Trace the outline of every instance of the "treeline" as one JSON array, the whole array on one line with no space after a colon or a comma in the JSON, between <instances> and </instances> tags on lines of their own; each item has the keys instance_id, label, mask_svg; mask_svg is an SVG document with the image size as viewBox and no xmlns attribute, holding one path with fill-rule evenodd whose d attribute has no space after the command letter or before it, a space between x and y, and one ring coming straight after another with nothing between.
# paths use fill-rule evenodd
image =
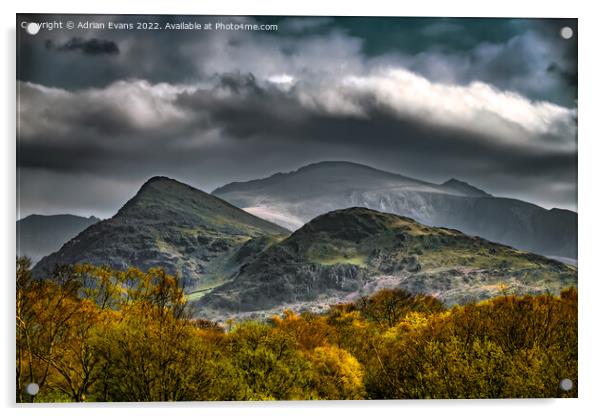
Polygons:
<instances>
[{"instance_id":1,"label":"treeline","mask_svg":"<svg viewBox=\"0 0 602 416\"><path fill-rule=\"evenodd\" d=\"M248 321L229 324L226 328L209 321L189 319L186 313L185 298L177 279L156 268L145 272L135 269L121 272L102 267L79 265L57 269L50 280L33 280L28 259L17 259L16 326L16 401L153 401L442 398L569 397L577 396L577 290L567 289L558 296L502 296L489 301L448 309L432 296L413 295L401 290L384 290L354 303L334 305L327 314L296 314L289 311L266 322ZM29 396L24 389L30 381L40 385L39 395ZM566 393L558 387L564 377L573 380L574 388Z\"/></svg>"}]
</instances>

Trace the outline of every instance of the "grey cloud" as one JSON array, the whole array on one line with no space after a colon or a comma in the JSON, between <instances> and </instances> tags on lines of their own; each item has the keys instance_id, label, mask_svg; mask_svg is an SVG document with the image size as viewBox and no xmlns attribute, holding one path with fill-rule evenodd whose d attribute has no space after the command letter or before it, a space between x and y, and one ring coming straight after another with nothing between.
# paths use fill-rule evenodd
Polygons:
<instances>
[{"instance_id":1,"label":"grey cloud","mask_svg":"<svg viewBox=\"0 0 602 416\"><path fill-rule=\"evenodd\" d=\"M504 43L482 43L466 51L451 51L429 50L413 55L403 55L389 59L397 59L402 64L413 71L420 73L435 81L441 81L453 84L467 84L474 81L486 82L501 89L514 91L532 99L550 101L567 106L574 106L576 94L576 54L571 51L571 41L562 40L558 33L553 36L544 36L540 33L530 30L515 36ZM567 59L568 54L572 59Z\"/></svg>"},{"instance_id":2,"label":"grey cloud","mask_svg":"<svg viewBox=\"0 0 602 416\"><path fill-rule=\"evenodd\" d=\"M45 44L47 49L62 52L76 51L88 55L111 55L118 54L120 51L116 42L108 40L95 38L85 39L77 37L73 37L64 43L59 45L55 45L52 40L47 40Z\"/></svg>"},{"instance_id":3,"label":"grey cloud","mask_svg":"<svg viewBox=\"0 0 602 416\"><path fill-rule=\"evenodd\" d=\"M295 168L307 163L323 160L350 160L440 183L451 177L460 177L495 194L518 196L550 206L575 207L576 155L573 150L552 150L542 143L536 146L488 139L461 126L436 126L425 117L390 112L368 96L362 104L366 114L362 117L346 114L331 114L304 105L296 98L301 85L285 91L250 74L235 73L217 77L211 87L191 89L164 86L163 95L171 87L175 92L169 103L176 121L167 118L155 127L132 122L132 115L112 105L107 97L102 105L91 99L99 95L82 92L68 96L65 105L46 107L47 115L61 125L69 125L69 132L34 128L35 120L29 120L31 132L19 145L19 167L34 172L48 171L64 174L98 176L115 182L126 181L137 183L158 173L181 179L208 191L233 180L245 180ZM153 100L152 95L140 93L146 88L162 88L148 85L136 92L138 99ZM44 106L45 97L39 94L27 106ZM78 204L79 189L66 202ZM549 185L567 183L560 191ZM118 198L113 202L116 210L122 201ZM157 115L141 113L150 120ZM31 108L27 114L37 114ZM550 140L562 140L551 135Z\"/></svg>"},{"instance_id":4,"label":"grey cloud","mask_svg":"<svg viewBox=\"0 0 602 416\"><path fill-rule=\"evenodd\" d=\"M404 66L435 81L466 84L475 81L482 81L503 89L510 89L530 98L547 100L569 106L574 105L576 68L576 39L566 40L559 38L559 28L566 24L576 26L576 21L520 19L508 21L503 31L507 33L505 40L473 42L470 48L456 48L453 41L443 43L445 33L478 39L479 33L473 33L457 19L452 21L433 19L431 23L414 32L410 36L433 38L419 53L411 54L389 42L386 30L381 35L383 44L389 45L387 52L368 58L364 57L365 41L344 28L344 18L292 18L278 20L281 30L275 32L236 32L218 31L198 33L187 31L165 33L161 31L143 32L77 31L75 40L65 39L59 31L42 34L47 43L68 49L84 50L84 39L97 39L96 44L90 44L92 51L114 50L109 45L118 45L120 58L92 64L83 60L65 58L68 54L48 54L38 38L22 38L20 79L63 88L80 88L91 85L104 86L118 79L139 78L155 82L188 82L221 73L239 71L253 74L260 78L283 73L299 77L317 74L322 77L336 77L342 72L364 72L373 66L387 61ZM144 19L161 23L191 20L208 23L217 20L253 22L254 17L166 16L149 16ZM100 16L100 21L133 21L136 17L122 16ZM44 71L35 69L44 63ZM403 26L405 22L402 18L398 25Z\"/></svg>"}]
</instances>

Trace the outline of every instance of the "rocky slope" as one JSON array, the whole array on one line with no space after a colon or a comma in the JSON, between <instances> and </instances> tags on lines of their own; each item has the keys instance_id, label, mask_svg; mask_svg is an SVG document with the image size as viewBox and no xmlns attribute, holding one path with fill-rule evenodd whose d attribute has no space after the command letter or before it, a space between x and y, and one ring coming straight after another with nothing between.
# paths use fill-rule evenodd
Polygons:
<instances>
[{"instance_id":1,"label":"rocky slope","mask_svg":"<svg viewBox=\"0 0 602 416\"><path fill-rule=\"evenodd\" d=\"M276 174L268 178L239 183L232 183L215 190L213 194L256 215L279 224L291 230L297 229L315 217L334 210L358 206L409 217L429 226L440 226L458 229L465 233L540 254L577 259L577 214L571 211L558 209L548 210L523 201L495 197L471 185L456 179L452 179L440 185L426 182L348 162L322 162L306 166L293 172Z\"/></svg>"},{"instance_id":2,"label":"rocky slope","mask_svg":"<svg viewBox=\"0 0 602 416\"><path fill-rule=\"evenodd\" d=\"M428 227L409 218L362 208L351 208L327 213L313 220L282 241L269 244L245 263L231 280L191 304L197 314L210 317L245 314L254 311L274 311L287 307L302 309L317 309L326 304L355 298L375 291L383 287L401 287L411 291L436 295L448 304L462 303L486 298L504 293L557 293L561 288L577 284L577 268L545 257L521 251L476 237L472 237L452 229Z\"/></svg>"},{"instance_id":3,"label":"rocky slope","mask_svg":"<svg viewBox=\"0 0 602 416\"><path fill-rule=\"evenodd\" d=\"M190 290L201 289L218 284L239 267L237 263L245 260L251 248L260 247L268 240L289 234L283 228L252 215L206 193L174 180L163 177L155 177L146 182L135 196L122 207L114 217L91 226L68 242L57 252L43 258L34 269L35 275L44 277L57 264L85 263L106 264L118 269L124 269L131 266L146 269L153 267L164 267L168 273L181 275L186 288ZM252 239L259 239L251 244Z\"/></svg>"}]
</instances>

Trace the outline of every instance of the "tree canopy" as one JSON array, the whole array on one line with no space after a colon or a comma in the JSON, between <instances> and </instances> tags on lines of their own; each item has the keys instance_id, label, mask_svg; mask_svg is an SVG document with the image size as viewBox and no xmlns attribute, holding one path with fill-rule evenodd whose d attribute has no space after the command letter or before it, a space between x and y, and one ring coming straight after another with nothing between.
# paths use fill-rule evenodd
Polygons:
<instances>
[{"instance_id":1,"label":"tree canopy","mask_svg":"<svg viewBox=\"0 0 602 416\"><path fill-rule=\"evenodd\" d=\"M28 259L17 259L16 322L16 401L152 401L353 399L548 397L577 397L577 290L571 287L557 296L503 296L475 304L447 308L433 296L410 293L399 289L385 289L352 303L334 305L324 314L285 312L266 321L240 321L226 328L219 323L188 317L185 298L179 279L159 269L115 271L107 267L76 265L58 268L46 279L33 279ZM25 392L30 381L39 384L40 392L33 397ZM575 385L571 391L562 391L558 383L568 377Z\"/></svg>"}]
</instances>

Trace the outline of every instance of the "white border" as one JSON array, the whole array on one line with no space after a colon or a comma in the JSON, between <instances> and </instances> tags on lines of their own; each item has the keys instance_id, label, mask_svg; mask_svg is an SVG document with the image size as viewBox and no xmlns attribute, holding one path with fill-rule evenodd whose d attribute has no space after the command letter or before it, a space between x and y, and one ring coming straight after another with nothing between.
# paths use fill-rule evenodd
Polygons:
<instances>
[{"instance_id":1,"label":"white border","mask_svg":"<svg viewBox=\"0 0 602 416\"><path fill-rule=\"evenodd\" d=\"M548 415L595 414L602 395L598 390L600 386L601 328L599 319L602 309L601 271L602 230L600 216L602 175L600 171L600 100L601 96L599 44L602 39L600 15L591 1L589 6L572 1L529 2L524 0L503 0L496 3L470 0L401 2L378 0L354 3L349 0L300 0L296 2L254 0L250 1L202 0L139 1L107 0L95 3L70 0L24 0L20 2L2 1L2 52L0 70L3 95L0 125L4 128L1 156L2 186L4 201L0 218L2 226L2 307L2 374L0 378L0 404L8 409L8 414L80 415L85 410L81 406L65 405L14 407L14 320L15 191L15 13L84 13L262 15L364 15L510 17L579 17L579 277L580 308L579 315L579 399L565 400L542 400L331 402L222 403L133 404L87 405L85 413L104 415L109 410L121 414L164 415L169 409L177 415L207 413L215 414L286 415L326 414L335 411L362 415L374 408L380 412L458 415L484 414L506 416L510 413L544 413Z\"/></svg>"}]
</instances>

